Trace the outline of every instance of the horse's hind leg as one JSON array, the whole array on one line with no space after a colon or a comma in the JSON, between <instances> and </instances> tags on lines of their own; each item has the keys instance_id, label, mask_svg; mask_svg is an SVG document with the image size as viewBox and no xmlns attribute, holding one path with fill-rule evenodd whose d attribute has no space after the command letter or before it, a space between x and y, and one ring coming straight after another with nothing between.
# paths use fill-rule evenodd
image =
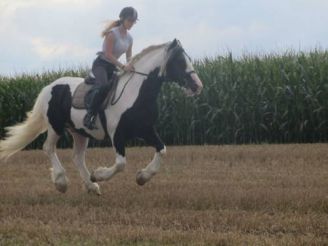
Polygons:
<instances>
[{"instance_id":1,"label":"horse's hind leg","mask_svg":"<svg viewBox=\"0 0 328 246\"><path fill-rule=\"evenodd\" d=\"M54 183L57 190L63 193L66 192L68 184L68 180L65 174L65 170L61 164L59 160L55 151L56 149L56 144L60 137L51 127L49 127L48 132L47 138L43 146L43 150L45 151L48 156L50 160L52 165L51 172L51 176L52 180Z\"/></svg>"},{"instance_id":2,"label":"horse's hind leg","mask_svg":"<svg viewBox=\"0 0 328 246\"><path fill-rule=\"evenodd\" d=\"M90 173L87 168L85 162L85 152L88 145L88 138L82 136L76 133L72 132L71 133L74 139L73 156L73 160L75 164L79 170L81 176L85 184L87 189L89 192L93 192L99 195L101 194L100 189L98 184L96 183L91 182L90 175Z\"/></svg>"}]
</instances>

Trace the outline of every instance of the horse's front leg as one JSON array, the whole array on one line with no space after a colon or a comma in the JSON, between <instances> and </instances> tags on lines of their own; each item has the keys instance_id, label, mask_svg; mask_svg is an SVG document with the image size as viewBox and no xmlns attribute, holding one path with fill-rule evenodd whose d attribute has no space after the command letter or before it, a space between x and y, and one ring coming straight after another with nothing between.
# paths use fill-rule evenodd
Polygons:
<instances>
[{"instance_id":1,"label":"horse's front leg","mask_svg":"<svg viewBox=\"0 0 328 246\"><path fill-rule=\"evenodd\" d=\"M108 167L100 167L93 171L91 175L91 181L93 182L102 181L106 181L110 179L116 174L124 170L126 164L125 151L125 147L123 142L115 142L114 145L116 153L116 158L115 163L112 167L106 168Z\"/></svg>"},{"instance_id":2,"label":"horse's front leg","mask_svg":"<svg viewBox=\"0 0 328 246\"><path fill-rule=\"evenodd\" d=\"M158 135L155 129L152 127L152 128L146 130L143 137L147 143L151 145L156 148L156 152L155 153L152 161L143 169L137 172L136 179L136 180L139 185L143 185L151 179L159 170L162 161L162 157L166 154L166 148L162 141Z\"/></svg>"}]
</instances>

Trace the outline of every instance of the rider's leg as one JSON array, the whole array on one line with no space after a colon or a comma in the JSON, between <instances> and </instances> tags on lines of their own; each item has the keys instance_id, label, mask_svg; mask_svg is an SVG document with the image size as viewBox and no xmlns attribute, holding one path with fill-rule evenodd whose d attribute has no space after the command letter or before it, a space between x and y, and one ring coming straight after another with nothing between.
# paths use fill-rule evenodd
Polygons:
<instances>
[{"instance_id":1,"label":"rider's leg","mask_svg":"<svg viewBox=\"0 0 328 246\"><path fill-rule=\"evenodd\" d=\"M86 103L87 109L87 113L84 119L84 125L90 129L95 129L95 125L96 117L100 107L107 95L112 86L109 80L112 75L115 68L114 66L108 63L97 58L93 64L92 71L96 79L96 83L93 87L88 94L88 102Z\"/></svg>"}]
</instances>

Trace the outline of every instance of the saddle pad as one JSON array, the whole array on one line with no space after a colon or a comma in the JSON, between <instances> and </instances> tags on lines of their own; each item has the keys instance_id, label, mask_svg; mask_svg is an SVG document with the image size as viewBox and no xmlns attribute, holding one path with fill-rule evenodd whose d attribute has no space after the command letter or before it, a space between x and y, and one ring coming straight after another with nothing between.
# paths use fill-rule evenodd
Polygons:
<instances>
[{"instance_id":1,"label":"saddle pad","mask_svg":"<svg viewBox=\"0 0 328 246\"><path fill-rule=\"evenodd\" d=\"M75 91L73 95L72 104L73 107L77 109L86 109L85 104L85 96L90 89L91 89L93 85L92 84L88 84L84 82L83 82L79 84Z\"/></svg>"},{"instance_id":2,"label":"saddle pad","mask_svg":"<svg viewBox=\"0 0 328 246\"><path fill-rule=\"evenodd\" d=\"M89 90L92 88L93 84L88 84L84 82L81 82L76 89L73 95L72 102L72 107L73 107L77 109L86 109L85 102L85 97ZM112 87L105 99L101 107L101 110L105 109L109 102L112 98L114 95L117 88L118 83L118 79L114 79Z\"/></svg>"}]
</instances>

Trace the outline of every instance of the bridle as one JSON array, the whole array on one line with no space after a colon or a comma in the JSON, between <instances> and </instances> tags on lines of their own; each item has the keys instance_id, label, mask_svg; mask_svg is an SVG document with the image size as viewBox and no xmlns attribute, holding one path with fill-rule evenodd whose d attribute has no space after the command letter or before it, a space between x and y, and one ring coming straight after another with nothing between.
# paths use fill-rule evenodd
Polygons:
<instances>
[{"instance_id":1,"label":"bridle","mask_svg":"<svg viewBox=\"0 0 328 246\"><path fill-rule=\"evenodd\" d=\"M133 78L134 74L137 74L142 75L148 77L149 75L149 74L134 70L130 72L131 74L130 78L125 83L122 90L120 94L116 100L114 100L116 96L116 91L115 91L111 101L111 105L115 105L120 99L126 87L132 78ZM185 79L186 77L191 75L192 74L196 73L193 69L192 71L186 72L184 78L185 84L186 86L186 82L187 83ZM164 74L161 78L162 81L169 80L171 80L165 75ZM183 53L191 60L191 59L187 53L182 48Z\"/></svg>"},{"instance_id":2,"label":"bridle","mask_svg":"<svg viewBox=\"0 0 328 246\"><path fill-rule=\"evenodd\" d=\"M134 70L135 71L130 71L133 73L141 75L148 77L150 75L148 74ZM185 75L190 75L194 73L197 73L193 70L185 73L187 74ZM191 60L190 56L186 53L184 49L182 49L183 53Z\"/></svg>"},{"instance_id":3,"label":"bridle","mask_svg":"<svg viewBox=\"0 0 328 246\"><path fill-rule=\"evenodd\" d=\"M132 74L137 74L142 75L147 77L150 75L142 72L136 71L131 71ZM194 74L197 73L193 70L190 71L185 73L185 77L192 75L190 74ZM166 76L162 76L162 79L164 80L168 80L170 79ZM134 76L132 75L129 80Z\"/></svg>"}]
</instances>

